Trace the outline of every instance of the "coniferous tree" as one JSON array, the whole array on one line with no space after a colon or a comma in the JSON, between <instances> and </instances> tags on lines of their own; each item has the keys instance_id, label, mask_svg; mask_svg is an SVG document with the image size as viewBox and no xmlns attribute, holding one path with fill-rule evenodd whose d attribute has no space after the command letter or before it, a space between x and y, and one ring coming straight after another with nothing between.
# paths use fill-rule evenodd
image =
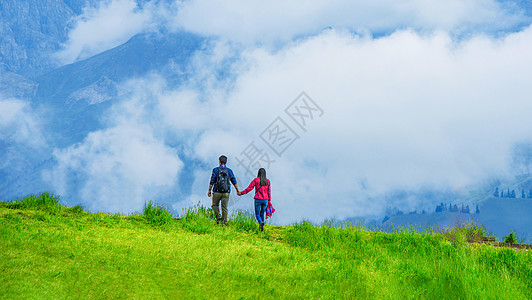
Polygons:
<instances>
[{"instance_id":1,"label":"coniferous tree","mask_svg":"<svg viewBox=\"0 0 532 300\"><path fill-rule=\"evenodd\" d=\"M532 198L532 189L529 191L528 198Z\"/></svg>"},{"instance_id":2,"label":"coniferous tree","mask_svg":"<svg viewBox=\"0 0 532 300\"><path fill-rule=\"evenodd\" d=\"M526 198L525 192L523 188L522 190L522 197L520 198Z\"/></svg>"},{"instance_id":3,"label":"coniferous tree","mask_svg":"<svg viewBox=\"0 0 532 300\"><path fill-rule=\"evenodd\" d=\"M478 214L480 213L480 211L477 203L475 213Z\"/></svg>"},{"instance_id":4,"label":"coniferous tree","mask_svg":"<svg viewBox=\"0 0 532 300\"><path fill-rule=\"evenodd\" d=\"M501 190L501 192L500 197L503 198L504 198L504 191Z\"/></svg>"},{"instance_id":5,"label":"coniferous tree","mask_svg":"<svg viewBox=\"0 0 532 300\"><path fill-rule=\"evenodd\" d=\"M497 186L496 189L493 195L495 197L499 197L499 190Z\"/></svg>"},{"instance_id":6,"label":"coniferous tree","mask_svg":"<svg viewBox=\"0 0 532 300\"><path fill-rule=\"evenodd\" d=\"M512 190L511 194L511 198L516 198L516 195L515 190Z\"/></svg>"},{"instance_id":7,"label":"coniferous tree","mask_svg":"<svg viewBox=\"0 0 532 300\"><path fill-rule=\"evenodd\" d=\"M466 205L465 209L465 213L468 214L470 213L470 210L469 205Z\"/></svg>"}]
</instances>

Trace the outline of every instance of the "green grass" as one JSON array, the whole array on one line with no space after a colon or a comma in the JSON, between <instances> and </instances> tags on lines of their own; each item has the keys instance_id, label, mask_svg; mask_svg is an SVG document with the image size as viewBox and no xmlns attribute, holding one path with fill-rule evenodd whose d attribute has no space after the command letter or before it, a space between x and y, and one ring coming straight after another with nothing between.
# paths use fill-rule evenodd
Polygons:
<instances>
[{"instance_id":1,"label":"green grass","mask_svg":"<svg viewBox=\"0 0 532 300\"><path fill-rule=\"evenodd\" d=\"M197 206L187 210L180 220L173 219L165 209L148 201L142 214L127 216L85 212L81 207L71 208L59 205L56 197L48 194L9 203L0 203L0 298L160 298L249 299L262 297L275 298L305 298L336 299L340 298L385 299L419 298L432 299L532 299L532 255L528 251L466 243L484 234L481 228L470 224L445 230L420 233L407 229L398 229L390 233L377 232L358 226L335 228L328 226L314 226L305 222L285 227L266 226L264 233L259 231L253 217L243 212L233 212L227 226L215 225L212 210Z\"/></svg>"},{"instance_id":2,"label":"green grass","mask_svg":"<svg viewBox=\"0 0 532 300\"><path fill-rule=\"evenodd\" d=\"M146 219L149 223L153 225L162 227L170 224L173 219L168 210L168 208L159 206L152 201L148 201L144 206L143 210L143 214Z\"/></svg>"}]
</instances>

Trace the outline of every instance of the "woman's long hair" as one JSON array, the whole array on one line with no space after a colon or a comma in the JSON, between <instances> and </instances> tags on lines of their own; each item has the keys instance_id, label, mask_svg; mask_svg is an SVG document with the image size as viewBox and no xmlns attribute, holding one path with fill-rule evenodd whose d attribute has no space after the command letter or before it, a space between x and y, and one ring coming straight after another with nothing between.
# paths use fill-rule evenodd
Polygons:
<instances>
[{"instance_id":1,"label":"woman's long hair","mask_svg":"<svg viewBox=\"0 0 532 300\"><path fill-rule=\"evenodd\" d=\"M260 168L258 171L257 179L258 177L260 180L260 186L266 186L268 185L268 181L266 175L266 170L264 168Z\"/></svg>"}]
</instances>

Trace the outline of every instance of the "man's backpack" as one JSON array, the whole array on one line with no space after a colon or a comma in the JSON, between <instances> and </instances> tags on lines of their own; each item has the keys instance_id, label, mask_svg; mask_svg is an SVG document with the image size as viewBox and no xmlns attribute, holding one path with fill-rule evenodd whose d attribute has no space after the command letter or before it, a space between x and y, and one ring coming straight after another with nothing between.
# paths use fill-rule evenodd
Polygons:
<instances>
[{"instance_id":1,"label":"man's backpack","mask_svg":"<svg viewBox=\"0 0 532 300\"><path fill-rule=\"evenodd\" d=\"M217 179L215 185L215 191L221 193L229 193L230 189L230 180L228 170L228 168L218 168L219 170Z\"/></svg>"}]
</instances>

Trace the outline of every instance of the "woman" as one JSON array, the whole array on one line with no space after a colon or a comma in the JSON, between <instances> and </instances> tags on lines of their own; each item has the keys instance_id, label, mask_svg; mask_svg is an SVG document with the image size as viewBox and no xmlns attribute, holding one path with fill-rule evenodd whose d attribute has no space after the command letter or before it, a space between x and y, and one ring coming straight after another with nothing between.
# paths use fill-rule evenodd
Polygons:
<instances>
[{"instance_id":1,"label":"woman","mask_svg":"<svg viewBox=\"0 0 532 300\"><path fill-rule=\"evenodd\" d=\"M266 170L263 168L259 168L257 178L254 179L246 189L237 194L240 196L246 194L255 188L255 197L254 195L255 203L255 210L256 218L259 223L260 232L264 230L265 214L266 208L268 203L271 199L271 186L269 181L266 176Z\"/></svg>"}]
</instances>

